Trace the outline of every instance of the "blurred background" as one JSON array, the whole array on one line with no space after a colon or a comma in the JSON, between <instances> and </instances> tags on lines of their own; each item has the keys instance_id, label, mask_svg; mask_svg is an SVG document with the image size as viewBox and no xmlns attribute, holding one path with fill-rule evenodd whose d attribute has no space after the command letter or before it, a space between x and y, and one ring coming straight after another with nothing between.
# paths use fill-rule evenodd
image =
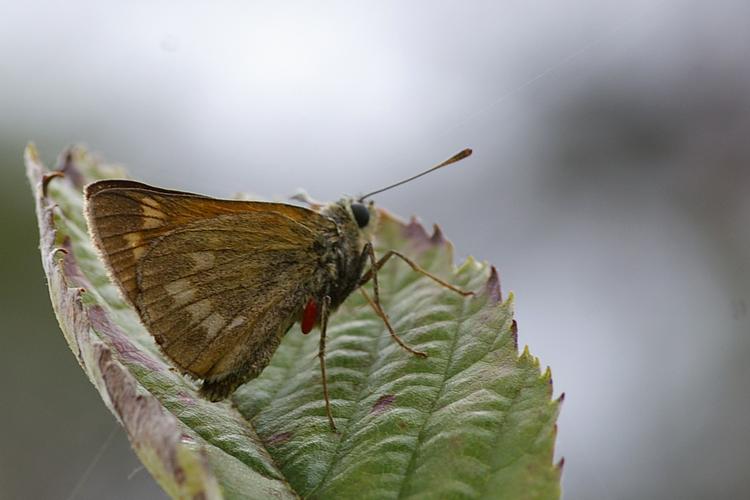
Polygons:
<instances>
[{"instance_id":1,"label":"blurred background","mask_svg":"<svg viewBox=\"0 0 750 500\"><path fill-rule=\"evenodd\" d=\"M283 2L109 2L1 1L0 34L0 217L2 221L0 375L4 383L0 415L0 498L163 498L162 492L134 456L125 437L68 350L52 314L38 254L36 221L22 163L24 143L34 140L49 166L70 143L84 143L110 160L126 165L136 179L161 186L229 197L240 191L283 197L301 186L321 200L375 189L427 167L468 146L476 152L470 160L377 197L377 203L405 216L417 213L427 225L438 221L456 246L458 260L472 254L499 267L505 292L515 292L520 341L553 370L556 396L565 391L556 455L565 458L563 492L568 499L741 498L750 490L750 364L750 4L746 0L631 2L591 0L516 2Z\"/></svg>"}]
</instances>

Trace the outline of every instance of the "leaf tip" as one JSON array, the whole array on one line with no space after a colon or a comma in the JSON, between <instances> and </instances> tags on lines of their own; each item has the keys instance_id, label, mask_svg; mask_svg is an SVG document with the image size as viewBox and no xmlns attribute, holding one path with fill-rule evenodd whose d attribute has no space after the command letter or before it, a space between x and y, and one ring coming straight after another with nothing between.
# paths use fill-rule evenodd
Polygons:
<instances>
[{"instance_id":1,"label":"leaf tip","mask_svg":"<svg viewBox=\"0 0 750 500\"><path fill-rule=\"evenodd\" d=\"M65 176L62 171L54 171L48 172L43 174L41 184L42 196L47 198L48 194L48 185L52 179Z\"/></svg>"},{"instance_id":2,"label":"leaf tip","mask_svg":"<svg viewBox=\"0 0 750 500\"><path fill-rule=\"evenodd\" d=\"M34 142L29 141L26 146L24 152L24 156L27 162L40 163L39 155L38 150Z\"/></svg>"},{"instance_id":3,"label":"leaf tip","mask_svg":"<svg viewBox=\"0 0 750 500\"><path fill-rule=\"evenodd\" d=\"M514 341L516 349L517 349L518 339L518 324L517 322L514 318L511 323L510 331Z\"/></svg>"},{"instance_id":4,"label":"leaf tip","mask_svg":"<svg viewBox=\"0 0 750 500\"><path fill-rule=\"evenodd\" d=\"M86 183L85 177L78 165L78 159L83 157L89 153L79 146L68 146L61 154L57 162L57 171L60 172L68 177L76 188L82 189Z\"/></svg>"},{"instance_id":5,"label":"leaf tip","mask_svg":"<svg viewBox=\"0 0 750 500\"><path fill-rule=\"evenodd\" d=\"M539 359L531 354L531 353L528 345L525 345L520 357L521 360L528 363L537 368L541 365Z\"/></svg>"},{"instance_id":6,"label":"leaf tip","mask_svg":"<svg viewBox=\"0 0 750 500\"><path fill-rule=\"evenodd\" d=\"M502 295L499 276L498 272L494 265L492 265L490 270L490 274L485 284L485 293L488 297L491 300L495 303L499 303L502 302Z\"/></svg>"},{"instance_id":7,"label":"leaf tip","mask_svg":"<svg viewBox=\"0 0 750 500\"><path fill-rule=\"evenodd\" d=\"M543 380L547 383L548 391L548 395L551 399L553 392L554 385L553 382L552 371L550 366L547 366L545 371L543 375Z\"/></svg>"},{"instance_id":8,"label":"leaf tip","mask_svg":"<svg viewBox=\"0 0 750 500\"><path fill-rule=\"evenodd\" d=\"M531 360L532 357L530 353L529 346L525 345L520 357L522 360L527 361Z\"/></svg>"},{"instance_id":9,"label":"leaf tip","mask_svg":"<svg viewBox=\"0 0 750 500\"><path fill-rule=\"evenodd\" d=\"M433 234L429 235L424 227L417 217L412 216L408 223L402 225L402 233L404 237L412 242L416 246L417 250L426 250L430 248L445 246L450 246L449 242L445 237L439 226L435 224L433 227Z\"/></svg>"},{"instance_id":10,"label":"leaf tip","mask_svg":"<svg viewBox=\"0 0 750 500\"><path fill-rule=\"evenodd\" d=\"M421 224L416 216L412 216L409 220L408 224L405 225L403 229L404 235L408 238L416 239L421 240L425 240L429 239L429 238L422 224Z\"/></svg>"},{"instance_id":11,"label":"leaf tip","mask_svg":"<svg viewBox=\"0 0 750 500\"><path fill-rule=\"evenodd\" d=\"M53 248L52 248L49 253L49 258L54 259L54 258L58 252L64 255L67 255L71 252L64 246L58 246Z\"/></svg>"},{"instance_id":12,"label":"leaf tip","mask_svg":"<svg viewBox=\"0 0 750 500\"><path fill-rule=\"evenodd\" d=\"M430 239L433 245L444 245L447 241L439 225L435 224L433 226L433 233Z\"/></svg>"}]
</instances>

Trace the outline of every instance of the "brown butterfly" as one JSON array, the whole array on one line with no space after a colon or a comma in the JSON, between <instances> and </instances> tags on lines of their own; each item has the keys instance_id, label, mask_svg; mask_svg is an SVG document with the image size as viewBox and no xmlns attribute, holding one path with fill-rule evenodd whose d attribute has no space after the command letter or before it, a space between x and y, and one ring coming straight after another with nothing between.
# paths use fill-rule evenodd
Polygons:
<instances>
[{"instance_id":1,"label":"brown butterfly","mask_svg":"<svg viewBox=\"0 0 750 500\"><path fill-rule=\"evenodd\" d=\"M370 240L378 219L374 202L364 203L368 197L465 158L472 153L467 149L423 173L356 199L347 198L325 205L303 198L310 208L281 203L215 199L207 196L157 188L129 180L102 180L85 187L86 215L90 233L112 277L165 354L182 372L203 380L200 394L213 401L224 399L240 385L258 376L270 361L286 332L299 320L304 334L320 326L320 360L327 417L333 430L335 426L330 406L325 369L325 342L328 317L357 288L384 322L395 341L413 355L427 356L407 346L394 331L380 304L377 271L393 256L399 257L417 271L461 295L473 295L449 284L426 271L404 255L391 250L377 260ZM361 286L373 280L372 298Z\"/></svg>"}]
</instances>

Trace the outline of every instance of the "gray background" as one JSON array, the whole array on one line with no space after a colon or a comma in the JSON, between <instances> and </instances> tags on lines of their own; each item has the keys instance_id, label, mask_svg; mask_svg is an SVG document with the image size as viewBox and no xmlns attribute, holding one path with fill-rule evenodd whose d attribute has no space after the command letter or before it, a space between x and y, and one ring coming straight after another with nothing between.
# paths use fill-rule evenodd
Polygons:
<instances>
[{"instance_id":1,"label":"gray background","mask_svg":"<svg viewBox=\"0 0 750 500\"><path fill-rule=\"evenodd\" d=\"M750 167L750 4L746 0L633 2L582 0L567 2L344 2L314 3L240 2L0 2L0 215L2 219L0 370L0 497L5 498L157 498L162 496L69 352L52 316L36 247L36 227L21 160L24 142L34 139L49 165L69 143L83 142L109 159L127 165L135 178L158 185L222 196L244 191L282 197L302 186L320 200L364 192L414 173L470 145L474 158L376 198L378 203L402 215L418 214L428 224L438 221L455 244L459 259L472 254L499 267L505 291L515 291L520 341L553 370L556 395L565 391L556 455L566 459L562 488L569 499L686 498L738 498L750 490L750 433L748 427L750 372Z\"/></svg>"}]
</instances>

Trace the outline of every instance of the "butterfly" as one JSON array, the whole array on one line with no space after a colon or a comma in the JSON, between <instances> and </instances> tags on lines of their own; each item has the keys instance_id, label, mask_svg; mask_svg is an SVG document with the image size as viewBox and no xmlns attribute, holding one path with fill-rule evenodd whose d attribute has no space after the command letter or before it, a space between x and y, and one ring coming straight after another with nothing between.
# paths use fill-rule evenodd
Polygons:
<instances>
[{"instance_id":1,"label":"butterfly","mask_svg":"<svg viewBox=\"0 0 750 500\"><path fill-rule=\"evenodd\" d=\"M474 294L460 289L427 272L407 256L392 250L377 259L371 242L378 216L374 203L366 198L467 157L472 151L467 149L423 173L356 199L347 197L326 205L300 196L307 207L272 202L217 199L199 194L163 189L128 180L101 180L85 186L85 213L91 237L110 275L163 352L181 372L203 381L199 393L213 402L225 399L240 385L258 376L266 368L285 334L298 322L304 334L318 326L320 330L319 354L326 413L331 429L335 429L326 379L325 348L328 317L358 288L385 325L395 341L414 356L427 356L405 344L392 327L379 301L378 269L395 256L444 287L466 296ZM372 280L372 296L362 286Z\"/></svg>"}]
</instances>

